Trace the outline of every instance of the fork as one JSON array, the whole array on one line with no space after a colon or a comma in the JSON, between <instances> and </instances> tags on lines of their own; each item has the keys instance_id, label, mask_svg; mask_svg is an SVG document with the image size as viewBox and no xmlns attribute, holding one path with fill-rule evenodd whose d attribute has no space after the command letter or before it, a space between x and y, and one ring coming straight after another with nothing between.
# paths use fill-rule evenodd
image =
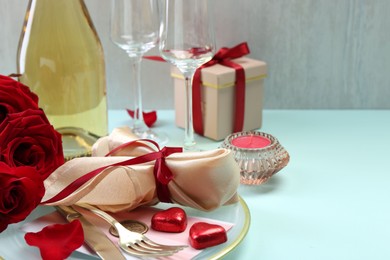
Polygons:
<instances>
[{"instance_id":1,"label":"fork","mask_svg":"<svg viewBox=\"0 0 390 260\"><path fill-rule=\"evenodd\" d=\"M131 231L126 228L110 215L107 213L91 205L87 204L78 204L78 206L85 208L94 213L115 227L118 233L119 237L118 243L121 249L130 254L135 256L148 257L153 257L170 256L187 247L187 245L182 245L176 246L159 244L151 240L144 235L136 232Z\"/></svg>"}]
</instances>

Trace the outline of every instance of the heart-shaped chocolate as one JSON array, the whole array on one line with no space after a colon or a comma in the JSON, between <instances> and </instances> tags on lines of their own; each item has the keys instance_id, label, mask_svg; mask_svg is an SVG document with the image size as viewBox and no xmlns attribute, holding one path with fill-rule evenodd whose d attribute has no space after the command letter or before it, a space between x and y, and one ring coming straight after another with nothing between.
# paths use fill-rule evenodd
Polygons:
<instances>
[{"instance_id":1,"label":"heart-shaped chocolate","mask_svg":"<svg viewBox=\"0 0 390 260\"><path fill-rule=\"evenodd\" d=\"M189 241L191 246L196 249L202 249L218 245L223 243L227 241L227 237L226 230L222 226L214 224L210 224L205 222L197 222L192 225L189 232Z\"/></svg>"},{"instance_id":2,"label":"heart-shaped chocolate","mask_svg":"<svg viewBox=\"0 0 390 260\"><path fill-rule=\"evenodd\" d=\"M163 210L154 214L151 221L151 228L157 231L167 232L174 233L178 233L182 232L186 229L187 225L187 216L185 212L182 208L177 207L173 207L165 210Z\"/></svg>"}]
</instances>

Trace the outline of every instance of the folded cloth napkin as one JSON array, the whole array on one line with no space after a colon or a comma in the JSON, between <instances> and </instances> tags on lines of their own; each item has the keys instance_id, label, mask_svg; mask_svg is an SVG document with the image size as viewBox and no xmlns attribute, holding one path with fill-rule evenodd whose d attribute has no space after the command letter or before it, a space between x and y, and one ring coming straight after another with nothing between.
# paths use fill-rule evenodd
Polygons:
<instances>
[{"instance_id":1,"label":"folded cloth napkin","mask_svg":"<svg viewBox=\"0 0 390 260\"><path fill-rule=\"evenodd\" d=\"M44 205L69 205L83 203L94 205L105 211L116 212L130 210L142 205L153 205L159 202L155 173L155 161L138 164L126 165L118 165L134 158L144 156L159 150L146 142L133 142L138 138L126 127L114 129L110 135L99 139L94 145L92 157L75 158L65 163L50 175L44 182L46 190L43 200ZM229 150L225 149L217 149L208 151L179 153L172 153L163 159L173 176L172 180L167 184L169 195L171 202L205 211L211 211L223 205L231 204L238 201L237 189L240 182L240 171L238 166ZM53 198L58 198L58 194L76 181L94 171L98 173L67 195L53 201ZM109 152L111 156L104 156Z\"/></svg>"}]
</instances>

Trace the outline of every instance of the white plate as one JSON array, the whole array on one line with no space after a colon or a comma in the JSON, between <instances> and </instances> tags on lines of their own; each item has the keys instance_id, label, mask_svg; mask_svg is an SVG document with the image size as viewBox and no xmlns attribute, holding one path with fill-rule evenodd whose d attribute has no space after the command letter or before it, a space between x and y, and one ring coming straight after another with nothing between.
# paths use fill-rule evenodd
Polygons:
<instances>
[{"instance_id":1,"label":"white plate","mask_svg":"<svg viewBox=\"0 0 390 260\"><path fill-rule=\"evenodd\" d=\"M223 244L203 250L203 251L193 259L218 259L226 255L240 243L247 233L250 225L250 212L244 200L241 197L239 203L233 205L225 206L211 212L204 212L189 208L185 208L187 215L192 216L208 218L234 223L234 225L227 234L228 236L228 241ZM39 207L23 222L8 226L7 230L0 234L0 259L10 260L41 259L39 252L36 247L29 246L25 243L24 236L24 232L19 229L24 223L49 213L53 211L54 209L50 207ZM95 258L75 251L69 259L97 259ZM157 207L162 209L172 207L172 204L166 204L160 203Z\"/></svg>"}]
</instances>

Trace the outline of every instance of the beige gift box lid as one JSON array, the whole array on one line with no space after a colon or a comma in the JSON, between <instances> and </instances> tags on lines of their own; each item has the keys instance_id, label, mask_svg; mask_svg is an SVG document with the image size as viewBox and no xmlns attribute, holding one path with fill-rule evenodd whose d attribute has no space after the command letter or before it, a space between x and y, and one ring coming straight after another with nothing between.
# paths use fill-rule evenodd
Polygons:
<instances>
[{"instance_id":1,"label":"beige gift box lid","mask_svg":"<svg viewBox=\"0 0 390 260\"><path fill-rule=\"evenodd\" d=\"M235 77L236 79L235 69L219 64L215 64L215 65L208 67L202 69L201 73L201 77L202 85L206 87L216 88L220 89L221 88L231 87L235 86ZM267 67L265 62L245 57L239 58L231 60L244 68L245 72L246 83L266 78L267 74ZM171 75L173 78L184 79L184 78L180 71L176 67L172 66Z\"/></svg>"},{"instance_id":2,"label":"beige gift box lid","mask_svg":"<svg viewBox=\"0 0 390 260\"><path fill-rule=\"evenodd\" d=\"M233 132L234 114L234 89L236 78L236 71L232 68L220 64L216 64L210 67L203 68L201 72L202 90L202 108L204 132L204 136L216 140L221 140ZM267 75L267 67L265 62L245 57L241 57L233 60L232 61L240 65L244 68L246 81L245 96L245 110L243 131L257 129L261 127L262 119L263 90L263 80ZM177 126L184 127L185 108L184 99L185 92L184 83L184 77L176 67L172 67L171 75L174 79L175 93L175 121Z\"/></svg>"}]
</instances>

